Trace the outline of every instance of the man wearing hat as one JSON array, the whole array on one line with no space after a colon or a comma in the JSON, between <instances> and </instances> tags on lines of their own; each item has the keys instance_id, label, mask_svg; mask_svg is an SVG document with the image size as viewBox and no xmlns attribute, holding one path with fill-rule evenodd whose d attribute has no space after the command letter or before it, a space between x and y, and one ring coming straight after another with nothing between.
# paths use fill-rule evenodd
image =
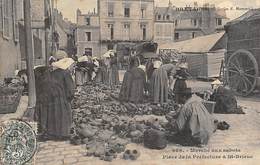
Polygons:
<instances>
[{"instance_id":1,"label":"man wearing hat","mask_svg":"<svg viewBox=\"0 0 260 165\"><path fill-rule=\"evenodd\" d=\"M194 94L192 96L191 88L186 88L183 92L183 98L185 102L185 103L182 108L181 108L176 120L169 124L172 126L172 131L177 133L172 138L172 140L178 143L180 143L184 145L204 145L208 143L210 137L216 129L216 125L215 125L213 117L208 111L203 104L201 98Z\"/></svg>"}]
</instances>

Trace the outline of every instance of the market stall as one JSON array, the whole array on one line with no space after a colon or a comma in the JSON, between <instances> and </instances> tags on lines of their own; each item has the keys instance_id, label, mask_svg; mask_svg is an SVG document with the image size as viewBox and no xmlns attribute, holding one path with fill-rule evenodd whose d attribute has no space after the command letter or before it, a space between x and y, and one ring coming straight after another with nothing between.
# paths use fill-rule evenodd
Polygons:
<instances>
[{"instance_id":1,"label":"market stall","mask_svg":"<svg viewBox=\"0 0 260 165\"><path fill-rule=\"evenodd\" d=\"M213 34L199 37L189 40L179 42L175 42L159 45L159 52L160 54L165 53L171 53L175 54L179 58L185 58L189 65L189 73L194 77L200 78L204 78L208 79L209 78L218 77L221 65L221 61L224 60L225 48L225 44L226 40L225 36L225 32L220 32Z\"/></svg>"}]
</instances>

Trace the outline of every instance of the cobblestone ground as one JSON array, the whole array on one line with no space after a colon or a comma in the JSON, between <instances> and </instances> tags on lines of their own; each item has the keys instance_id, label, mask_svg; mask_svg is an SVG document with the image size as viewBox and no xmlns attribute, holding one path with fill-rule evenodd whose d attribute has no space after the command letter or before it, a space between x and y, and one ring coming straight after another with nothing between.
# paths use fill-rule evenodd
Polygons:
<instances>
[{"instance_id":1,"label":"cobblestone ground","mask_svg":"<svg viewBox=\"0 0 260 165\"><path fill-rule=\"evenodd\" d=\"M94 157L85 157L86 150L84 145L78 146L74 146L66 142L58 142L50 141L42 143L39 143L38 153L35 157L35 164L40 165L57 165L61 164L72 165L120 165L124 164L145 165L172 165L176 164L181 165L253 165L259 165L260 159L260 112L258 106L260 106L260 102L259 97L255 97L251 98L238 98L239 104L244 107L245 115L241 115L231 114L227 115L219 114L213 114L219 121L227 121L231 126L229 130L223 131L218 130L214 133L206 147L201 148L180 146L173 144L169 144L166 149L158 151L159 150L152 150L144 148L142 145L132 144L127 145L127 149L136 149L140 151L141 155L137 161L127 161L122 159L122 154L118 155L117 159L112 162L105 162ZM210 83L206 82L196 82L196 88L210 88ZM188 86L194 86L195 81L188 82ZM233 158L229 155L240 156L240 158ZM201 158L198 156L212 157L211 159L205 158ZM244 157L248 155L248 159Z\"/></svg>"},{"instance_id":2,"label":"cobblestone ground","mask_svg":"<svg viewBox=\"0 0 260 165\"><path fill-rule=\"evenodd\" d=\"M199 148L184 147L173 144L168 145L166 149L159 151L146 149L142 145L130 144L126 147L129 149L138 149L141 153L141 155L137 161L127 161L122 159L120 154L117 159L112 162L105 162L94 157L86 157L85 154L86 151L84 145L78 146L74 146L66 142L58 142L50 141L39 144L38 152L36 156L35 164L40 165L57 165L61 164L74 165L88 165L117 164L129 164L144 165L173 164L173 162L180 164L196 164L204 165L215 164L219 165L226 164L246 164L250 165L259 164L260 158L260 117L258 113L250 108L243 110L247 113L244 115L221 115L213 114L217 119L221 121L225 120L231 125L230 129L226 131L222 131L218 130L212 137L207 147ZM194 158L193 155L218 156L237 155L252 156L254 158L224 159L212 159ZM214 152L208 152L207 149L213 149L220 150L226 149L230 151ZM185 162L178 156L191 156L191 158L186 158ZM163 158L167 155L172 157L168 159ZM182 151L175 152L176 148ZM201 150L194 152L192 150ZM179 158L172 158L176 156ZM230 150L233 149L233 152Z\"/></svg>"}]
</instances>

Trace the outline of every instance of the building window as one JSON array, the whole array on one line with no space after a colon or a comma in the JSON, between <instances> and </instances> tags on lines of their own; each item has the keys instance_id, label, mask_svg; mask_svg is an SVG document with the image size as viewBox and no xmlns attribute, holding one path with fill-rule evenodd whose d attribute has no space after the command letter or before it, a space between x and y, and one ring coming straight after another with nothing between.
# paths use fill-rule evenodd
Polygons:
<instances>
[{"instance_id":1,"label":"building window","mask_svg":"<svg viewBox=\"0 0 260 165\"><path fill-rule=\"evenodd\" d=\"M174 36L174 38L175 40L179 40L179 33L175 33Z\"/></svg>"},{"instance_id":2,"label":"building window","mask_svg":"<svg viewBox=\"0 0 260 165\"><path fill-rule=\"evenodd\" d=\"M123 35L124 40L129 40L130 38L130 24L128 23L126 23L122 26L124 26Z\"/></svg>"},{"instance_id":3,"label":"building window","mask_svg":"<svg viewBox=\"0 0 260 165\"><path fill-rule=\"evenodd\" d=\"M147 27L143 28L143 40L146 40L146 28Z\"/></svg>"},{"instance_id":4,"label":"building window","mask_svg":"<svg viewBox=\"0 0 260 165\"><path fill-rule=\"evenodd\" d=\"M128 23L124 24L124 29L130 29L130 25L131 24Z\"/></svg>"},{"instance_id":5,"label":"building window","mask_svg":"<svg viewBox=\"0 0 260 165\"><path fill-rule=\"evenodd\" d=\"M4 0L2 1L3 5L2 3L3 7L3 13L2 11L3 17L3 36L8 39L10 36L10 23L11 17L10 4L10 0Z\"/></svg>"},{"instance_id":6,"label":"building window","mask_svg":"<svg viewBox=\"0 0 260 165\"><path fill-rule=\"evenodd\" d=\"M140 25L142 32L142 40L146 40L146 34L147 36L146 31L146 25L142 24Z\"/></svg>"},{"instance_id":7,"label":"building window","mask_svg":"<svg viewBox=\"0 0 260 165\"><path fill-rule=\"evenodd\" d=\"M13 33L14 39L17 43L18 41L19 35L18 37L19 34L18 29L19 31L18 27L17 12L17 0L13 0L12 6L13 4L12 8L13 14L13 24L14 28L13 26Z\"/></svg>"},{"instance_id":8,"label":"building window","mask_svg":"<svg viewBox=\"0 0 260 165\"><path fill-rule=\"evenodd\" d=\"M88 16L86 19L86 25L90 25L90 18Z\"/></svg>"},{"instance_id":9,"label":"building window","mask_svg":"<svg viewBox=\"0 0 260 165\"><path fill-rule=\"evenodd\" d=\"M113 40L114 38L114 29L113 24L108 24L108 28L110 32L110 39Z\"/></svg>"},{"instance_id":10,"label":"building window","mask_svg":"<svg viewBox=\"0 0 260 165\"><path fill-rule=\"evenodd\" d=\"M170 20L170 16L168 14L166 17L167 20Z\"/></svg>"},{"instance_id":11,"label":"building window","mask_svg":"<svg viewBox=\"0 0 260 165\"><path fill-rule=\"evenodd\" d=\"M88 56L92 56L92 48L85 48L85 53L84 54Z\"/></svg>"},{"instance_id":12,"label":"building window","mask_svg":"<svg viewBox=\"0 0 260 165\"><path fill-rule=\"evenodd\" d=\"M113 15L113 11L108 11L108 15L109 17L113 17L114 13Z\"/></svg>"},{"instance_id":13,"label":"building window","mask_svg":"<svg viewBox=\"0 0 260 165\"><path fill-rule=\"evenodd\" d=\"M161 15L158 15L158 20L162 19L161 18Z\"/></svg>"},{"instance_id":14,"label":"building window","mask_svg":"<svg viewBox=\"0 0 260 165\"><path fill-rule=\"evenodd\" d=\"M216 24L219 26L223 25L222 24L222 19L221 18L217 18L216 20Z\"/></svg>"},{"instance_id":15,"label":"building window","mask_svg":"<svg viewBox=\"0 0 260 165\"><path fill-rule=\"evenodd\" d=\"M108 6L108 15L109 17L113 17L114 15L114 5L109 3Z\"/></svg>"},{"instance_id":16,"label":"building window","mask_svg":"<svg viewBox=\"0 0 260 165\"><path fill-rule=\"evenodd\" d=\"M86 32L86 39L87 41L91 41L91 32Z\"/></svg>"},{"instance_id":17,"label":"building window","mask_svg":"<svg viewBox=\"0 0 260 165\"><path fill-rule=\"evenodd\" d=\"M175 20L175 25L177 28L178 24L178 20Z\"/></svg>"},{"instance_id":18,"label":"building window","mask_svg":"<svg viewBox=\"0 0 260 165\"><path fill-rule=\"evenodd\" d=\"M141 18L144 18L145 16L145 9L142 8L141 11Z\"/></svg>"},{"instance_id":19,"label":"building window","mask_svg":"<svg viewBox=\"0 0 260 165\"><path fill-rule=\"evenodd\" d=\"M193 22L193 26L197 26L197 19L194 19Z\"/></svg>"},{"instance_id":20,"label":"building window","mask_svg":"<svg viewBox=\"0 0 260 165\"><path fill-rule=\"evenodd\" d=\"M195 34L197 33L193 32L192 33L192 38L195 38Z\"/></svg>"},{"instance_id":21,"label":"building window","mask_svg":"<svg viewBox=\"0 0 260 165\"><path fill-rule=\"evenodd\" d=\"M201 27L202 23L202 18L200 18L199 20L199 24Z\"/></svg>"},{"instance_id":22,"label":"building window","mask_svg":"<svg viewBox=\"0 0 260 165\"><path fill-rule=\"evenodd\" d=\"M124 16L126 17L130 17L130 8L124 8Z\"/></svg>"},{"instance_id":23,"label":"building window","mask_svg":"<svg viewBox=\"0 0 260 165\"><path fill-rule=\"evenodd\" d=\"M112 44L108 44L107 46L107 50L113 50L114 49L114 45Z\"/></svg>"}]
</instances>

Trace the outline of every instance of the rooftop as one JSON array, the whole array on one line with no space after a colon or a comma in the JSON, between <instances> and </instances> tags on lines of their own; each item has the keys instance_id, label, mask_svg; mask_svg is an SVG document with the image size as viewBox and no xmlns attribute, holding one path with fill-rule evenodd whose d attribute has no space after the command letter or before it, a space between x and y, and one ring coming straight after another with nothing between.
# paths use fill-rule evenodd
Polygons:
<instances>
[{"instance_id":1,"label":"rooftop","mask_svg":"<svg viewBox=\"0 0 260 165\"><path fill-rule=\"evenodd\" d=\"M170 15L175 18L184 19L194 18L198 18L202 16L202 11L209 10L215 11L215 17L217 18L221 18L225 19L227 18L226 13L224 9L221 9L213 7L181 7L177 8L173 6L170 6L166 7L156 7L155 10L155 14L158 15L158 14L165 15Z\"/></svg>"},{"instance_id":2,"label":"rooftop","mask_svg":"<svg viewBox=\"0 0 260 165\"><path fill-rule=\"evenodd\" d=\"M260 8L256 9L252 9L248 11L241 16L237 18L232 21L230 21L229 24L228 22L226 26L233 25L239 23L243 21L248 21L257 19L260 20Z\"/></svg>"},{"instance_id":3,"label":"rooftop","mask_svg":"<svg viewBox=\"0 0 260 165\"><path fill-rule=\"evenodd\" d=\"M191 52L195 53L200 52L209 52L224 35L225 33L224 31L222 32L216 33L209 35L207 35L188 40L177 42L168 43L160 45L159 48L160 49L174 49L180 52Z\"/></svg>"}]
</instances>

